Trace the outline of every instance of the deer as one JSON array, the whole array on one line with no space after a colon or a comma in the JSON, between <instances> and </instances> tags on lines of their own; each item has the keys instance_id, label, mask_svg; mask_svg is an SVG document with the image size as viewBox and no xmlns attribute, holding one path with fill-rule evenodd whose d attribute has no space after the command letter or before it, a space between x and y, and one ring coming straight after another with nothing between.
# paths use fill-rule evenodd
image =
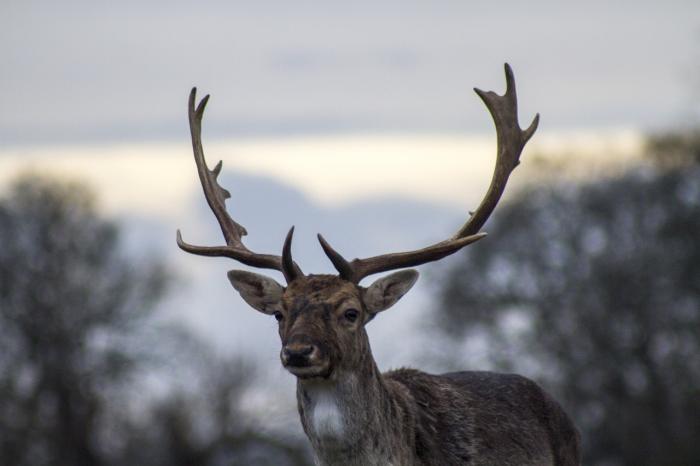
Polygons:
<instances>
[{"instance_id":1,"label":"deer","mask_svg":"<svg viewBox=\"0 0 700 466\"><path fill-rule=\"evenodd\" d=\"M195 108L196 87L189 94L188 115L195 163L206 200L220 226L226 244L222 246L198 246L185 242L177 230L177 245L184 251L201 256L227 257L252 268L276 270L284 276L286 287L270 277L243 270L231 270L227 275L234 288L249 306L278 320L281 365L296 378L297 405L302 427L310 442L317 466L580 466L580 438L576 427L558 402L533 381L520 375L480 371L465 371L433 375L408 367L381 373L375 362L365 326L408 292L418 279L418 271L409 268L440 260L487 236L480 231L500 200L512 170L519 164L521 152L538 127L539 113L525 131L518 122L515 80L511 67L505 63L506 90L503 95L474 89L489 110L496 127L497 155L492 181L479 205L452 237L420 249L346 261L319 233L318 242L338 274L305 274L292 256L293 226L287 233L280 255L253 252L241 242L248 231L228 214L225 203L231 194L218 183L222 161L210 170L205 161L201 135L202 117L210 95L205 96ZM391 272L365 287L359 283L372 274Z\"/></svg>"}]
</instances>

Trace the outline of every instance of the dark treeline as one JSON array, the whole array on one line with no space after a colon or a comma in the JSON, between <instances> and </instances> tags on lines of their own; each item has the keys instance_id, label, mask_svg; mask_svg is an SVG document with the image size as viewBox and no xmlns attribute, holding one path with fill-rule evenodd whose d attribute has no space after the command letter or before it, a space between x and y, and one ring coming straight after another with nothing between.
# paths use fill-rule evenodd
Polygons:
<instances>
[{"instance_id":1,"label":"dark treeline","mask_svg":"<svg viewBox=\"0 0 700 466\"><path fill-rule=\"evenodd\" d=\"M647 163L626 173L583 184L557 184L529 188L499 208L488 226L489 238L470 248L441 281L439 310L445 335L459 342L475 337L484 342L493 367L518 372L538 380L561 400L582 430L586 465L700 465L700 262L700 136L694 131L650 137ZM166 466L310 465L306 442L266 434L243 410L242 397L254 379L254 372L240 361L221 360L184 330L161 326L151 315L172 281L158 257L130 257L124 250L117 224L99 215L91 192L80 184L28 176L15 181L0 202L0 464L18 466L71 465L79 466L132 465ZM157 373L169 388L163 392L149 389L147 383Z\"/></svg>"},{"instance_id":2,"label":"dark treeline","mask_svg":"<svg viewBox=\"0 0 700 466\"><path fill-rule=\"evenodd\" d=\"M185 331L159 326L152 317L155 306L168 290L169 279L164 264L154 257L137 259L126 256L116 223L99 217L91 192L83 185L27 175L16 181L0 202L0 394L0 464L18 466L68 465L73 466L123 465L176 466L259 465L292 466L309 464L305 447L288 440L263 435L241 409L241 398L253 375L247 366L235 361L220 361ZM187 380L188 384L175 385L157 396L144 382L155 374L164 380Z\"/></svg>"},{"instance_id":3,"label":"dark treeline","mask_svg":"<svg viewBox=\"0 0 700 466\"><path fill-rule=\"evenodd\" d=\"M475 247L469 248L455 266L447 270L441 286L440 312L444 333L460 343L477 336L486 342L486 354L496 369L514 371L536 378L565 404L582 431L585 465L641 465L682 466L700 463L700 251L700 131L656 135L649 139L646 162L622 174L577 185L561 181L548 186L532 187L498 210L487 228L492 234Z\"/></svg>"}]
</instances>

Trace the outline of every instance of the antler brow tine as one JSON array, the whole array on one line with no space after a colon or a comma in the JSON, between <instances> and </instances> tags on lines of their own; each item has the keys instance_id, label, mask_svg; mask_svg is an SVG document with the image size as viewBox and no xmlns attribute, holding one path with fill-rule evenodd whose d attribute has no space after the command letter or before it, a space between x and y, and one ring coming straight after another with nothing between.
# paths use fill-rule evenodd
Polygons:
<instances>
[{"instance_id":1,"label":"antler brow tine","mask_svg":"<svg viewBox=\"0 0 700 466\"><path fill-rule=\"evenodd\" d=\"M364 259L358 259L348 262L319 235L319 240L324 250L343 278L358 283L368 275L395 269L414 266L441 259L486 236L479 232L490 216L501 198L510 175L519 162L520 155L525 145L535 132L539 122L539 113L524 132L519 126L517 112L517 100L514 75L510 66L506 62L505 66L506 92L501 96L491 91L486 92L475 88L474 90L484 102L492 117L496 128L497 138L497 156L494 171L490 185L482 201L466 222L451 238L419 250L376 256Z\"/></svg>"}]
</instances>

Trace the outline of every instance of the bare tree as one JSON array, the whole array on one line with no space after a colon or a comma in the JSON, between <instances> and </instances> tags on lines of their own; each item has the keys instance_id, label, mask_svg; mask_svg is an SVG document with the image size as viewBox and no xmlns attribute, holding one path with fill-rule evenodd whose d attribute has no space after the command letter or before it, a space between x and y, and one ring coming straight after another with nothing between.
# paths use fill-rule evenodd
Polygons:
<instances>
[{"instance_id":1,"label":"bare tree","mask_svg":"<svg viewBox=\"0 0 700 466\"><path fill-rule=\"evenodd\" d=\"M699 463L700 411L700 233L700 165L673 163L670 170L648 167L614 178L579 186L563 185L533 188L502 208L489 227L496 232L482 247L469 250L442 278L442 303L438 308L445 333L459 340L480 339L487 341L485 349L496 368L511 370L531 369L531 374L551 386L578 421L582 431L586 465L686 465ZM667 143L650 145L659 152ZM687 163L696 155L681 154ZM682 152L676 144L672 159Z\"/></svg>"},{"instance_id":2,"label":"bare tree","mask_svg":"<svg viewBox=\"0 0 700 466\"><path fill-rule=\"evenodd\" d=\"M0 201L0 359L0 463L18 465L66 464L86 466L100 464L101 450L98 436L103 412L103 393L111 386L125 381L138 360L132 337L165 290L166 276L160 263L152 260L135 266L122 252L116 225L98 216L91 193L81 184L54 181L34 176L25 176L13 184L6 198Z\"/></svg>"},{"instance_id":3,"label":"bare tree","mask_svg":"<svg viewBox=\"0 0 700 466\"><path fill-rule=\"evenodd\" d=\"M82 184L29 175L17 180L0 203L0 404L0 465L35 466L62 464L84 466L138 464L153 466L199 466L240 465L301 466L309 463L307 451L291 438L272 438L249 421L241 406L243 394L254 378L252 371L234 360L217 358L185 329L157 325L148 318L167 287L168 277L159 259L146 256L137 261L125 253L117 224L99 216L91 191ZM190 385L197 380L195 387L173 386L160 398L135 391L132 386L143 387L141 377L146 373L156 373L166 382L186 374ZM133 413L133 405L140 406L140 412Z\"/></svg>"}]
</instances>

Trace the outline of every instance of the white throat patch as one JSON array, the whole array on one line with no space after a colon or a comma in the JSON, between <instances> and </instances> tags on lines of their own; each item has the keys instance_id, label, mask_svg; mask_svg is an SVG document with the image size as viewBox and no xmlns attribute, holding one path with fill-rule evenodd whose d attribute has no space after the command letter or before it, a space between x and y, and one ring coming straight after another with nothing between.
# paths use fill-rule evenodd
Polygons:
<instances>
[{"instance_id":1,"label":"white throat patch","mask_svg":"<svg viewBox=\"0 0 700 466\"><path fill-rule=\"evenodd\" d=\"M311 415L309 419L317 436L322 438L325 437L337 438L342 436L344 432L344 424L343 415L340 407L338 403L338 398L334 389L330 387L317 387L309 391L311 402Z\"/></svg>"}]
</instances>

